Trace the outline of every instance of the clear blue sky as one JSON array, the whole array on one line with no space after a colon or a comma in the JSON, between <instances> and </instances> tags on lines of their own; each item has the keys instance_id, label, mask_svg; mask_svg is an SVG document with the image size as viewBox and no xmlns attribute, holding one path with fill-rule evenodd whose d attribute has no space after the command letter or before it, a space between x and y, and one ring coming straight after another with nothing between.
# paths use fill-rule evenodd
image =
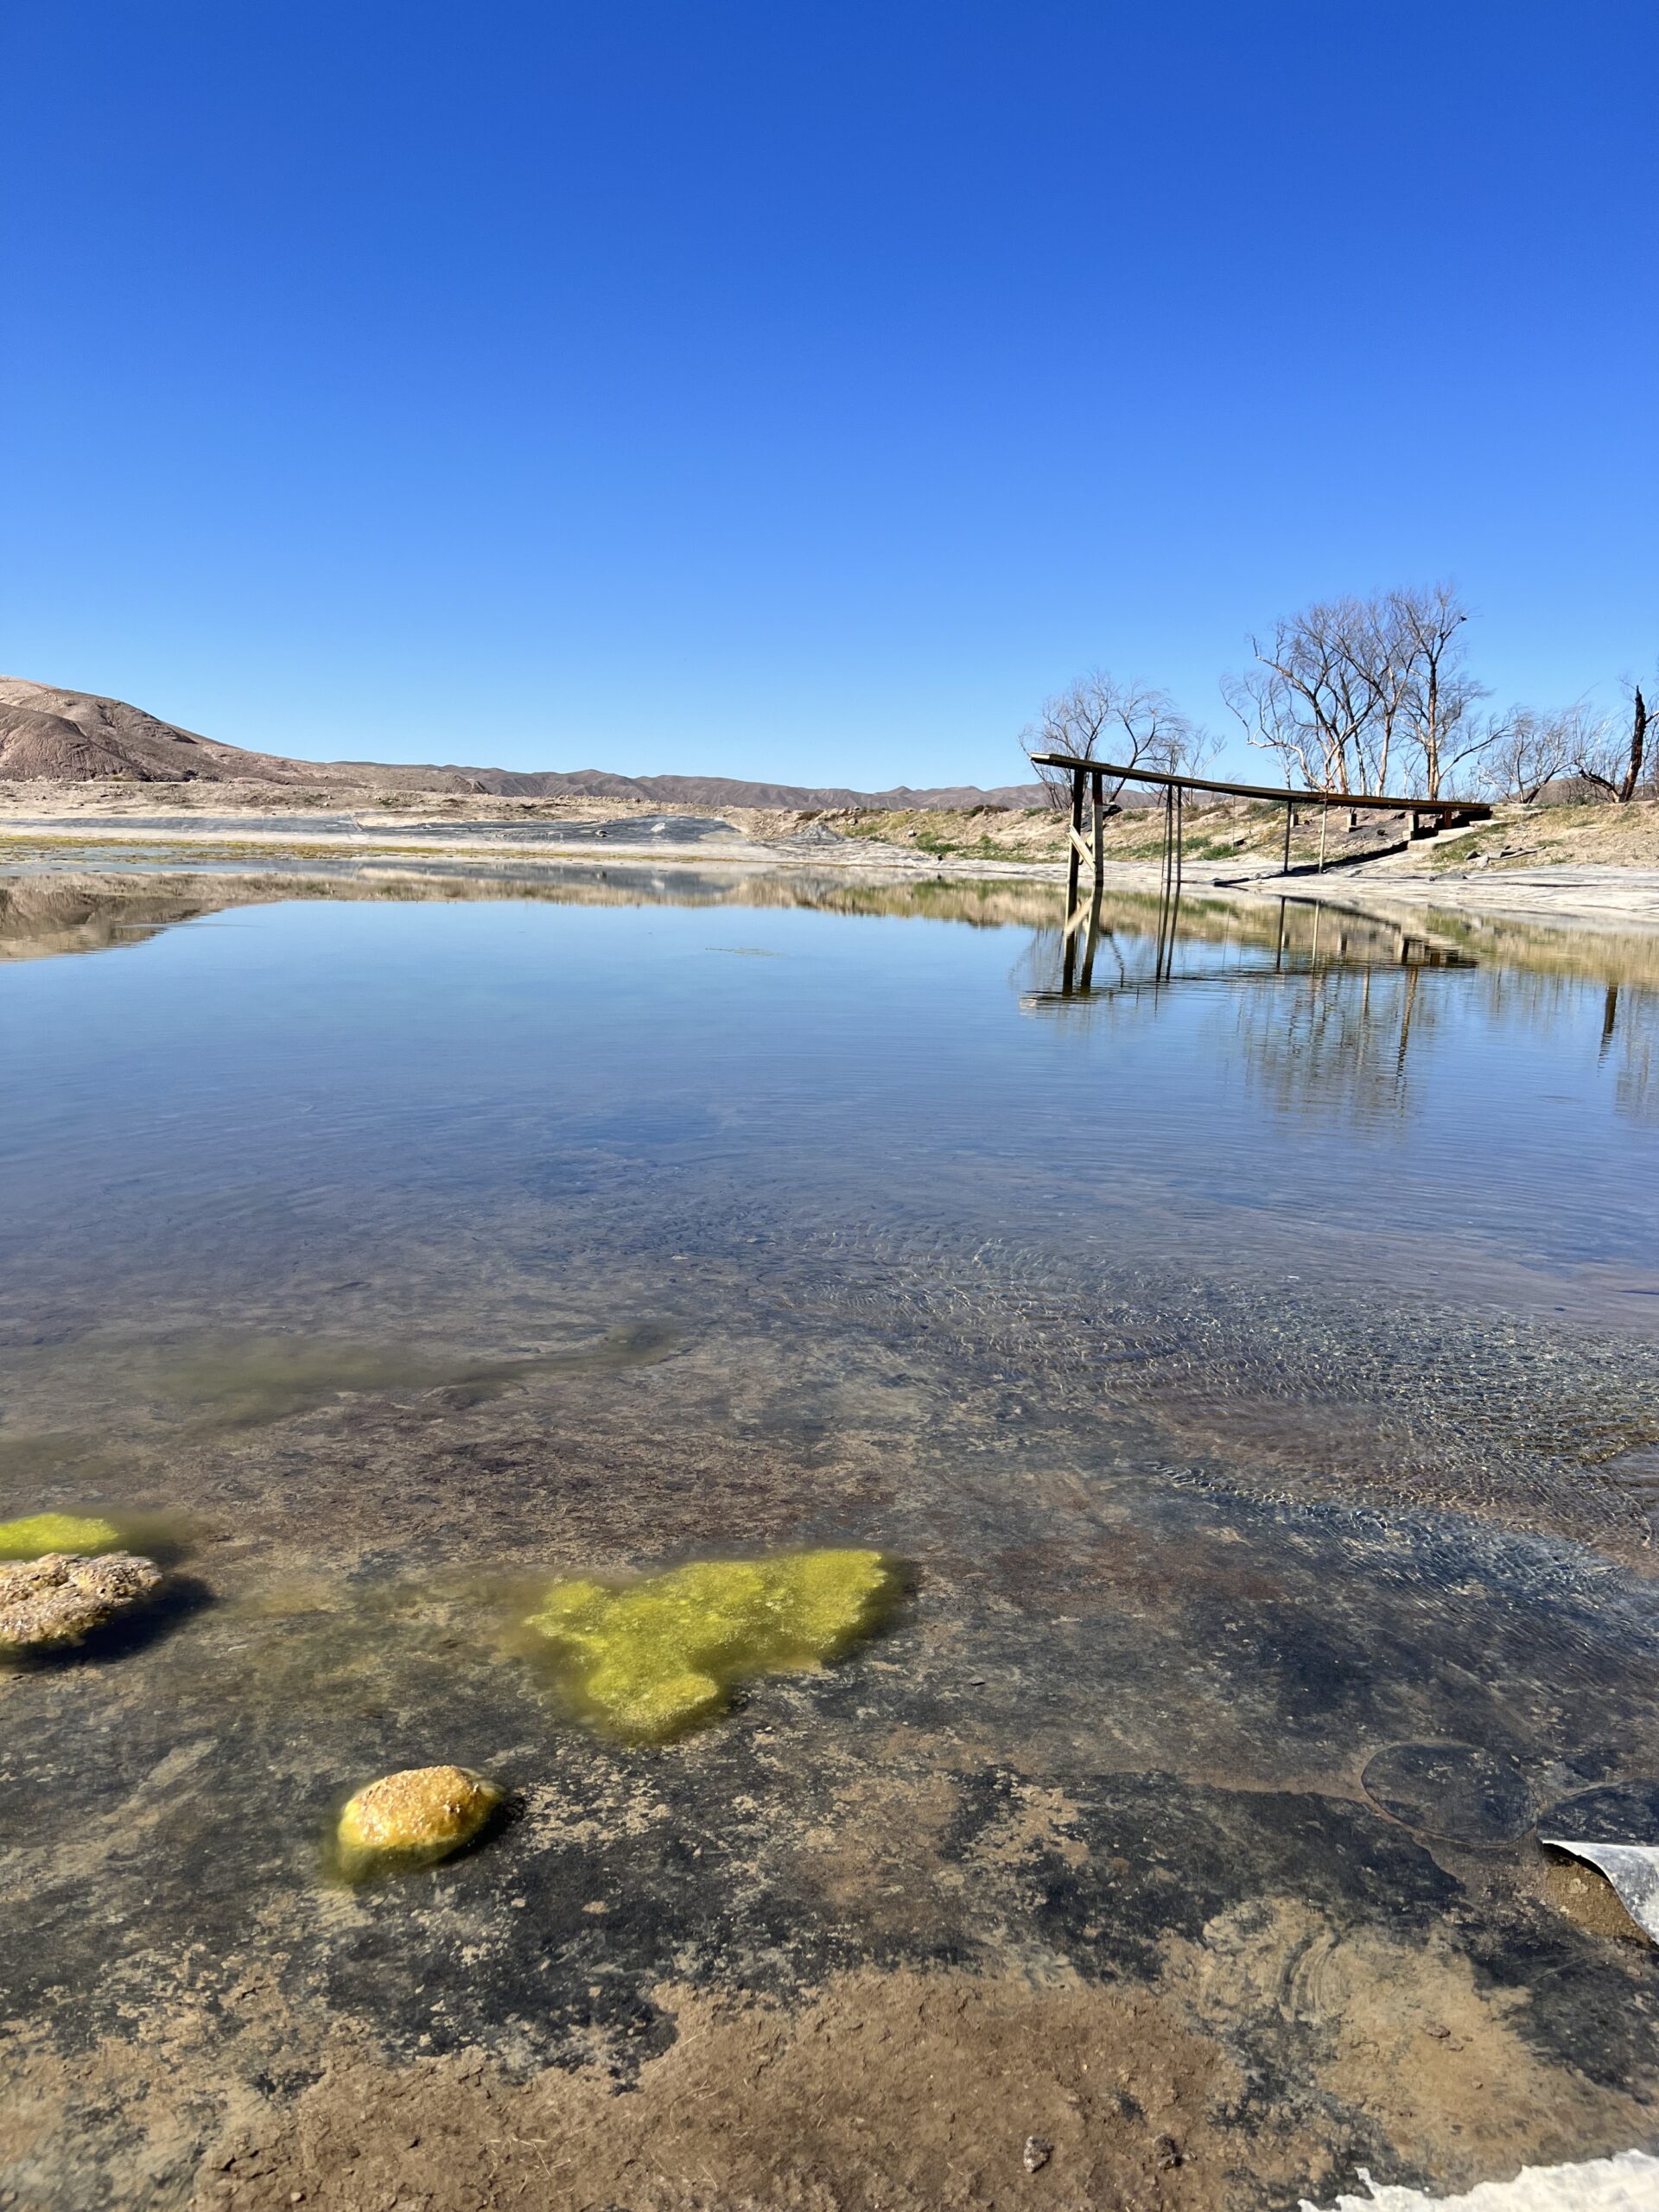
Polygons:
<instances>
[{"instance_id":1,"label":"clear blue sky","mask_svg":"<svg viewBox=\"0 0 1659 2212\"><path fill-rule=\"evenodd\" d=\"M1268 0L1141 5L758 0L505 0L474 7L304 0L23 0L0 35L6 96L0 669L124 696L227 741L294 753L887 783L1007 779L1021 769L1015 736L1043 695L1093 663L1160 683L1219 726L1217 674L1245 658L1247 632L1313 594L1455 575L1478 607L1476 658L1501 696L1560 702L1651 666L1659 647L1659 11L1651 0Z\"/></svg>"}]
</instances>

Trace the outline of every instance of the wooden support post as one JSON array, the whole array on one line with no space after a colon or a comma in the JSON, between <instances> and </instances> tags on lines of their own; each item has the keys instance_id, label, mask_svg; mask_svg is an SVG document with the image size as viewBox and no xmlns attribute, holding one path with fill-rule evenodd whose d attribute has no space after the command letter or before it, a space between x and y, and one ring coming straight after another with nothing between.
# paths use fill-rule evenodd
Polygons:
<instances>
[{"instance_id":1,"label":"wooden support post","mask_svg":"<svg viewBox=\"0 0 1659 2212\"><path fill-rule=\"evenodd\" d=\"M1096 949L1100 931L1101 891L1097 888L1093 893L1090 904L1086 925L1083 932L1084 951L1078 988L1085 995L1092 989L1092 975Z\"/></svg>"},{"instance_id":2,"label":"wooden support post","mask_svg":"<svg viewBox=\"0 0 1659 2212\"><path fill-rule=\"evenodd\" d=\"M1103 830L1104 811L1103 773L1096 772L1091 779L1093 883L1096 895L1103 887Z\"/></svg>"},{"instance_id":3,"label":"wooden support post","mask_svg":"<svg viewBox=\"0 0 1659 2212\"><path fill-rule=\"evenodd\" d=\"M1318 864L1318 872L1322 873L1325 863L1325 851L1329 812L1328 804L1321 808L1320 835Z\"/></svg>"},{"instance_id":4,"label":"wooden support post","mask_svg":"<svg viewBox=\"0 0 1659 2212\"><path fill-rule=\"evenodd\" d=\"M1080 767L1072 772L1070 847L1066 913L1066 927L1069 935L1078 901L1079 861L1084 849L1081 832L1085 770Z\"/></svg>"},{"instance_id":5,"label":"wooden support post","mask_svg":"<svg viewBox=\"0 0 1659 2212\"><path fill-rule=\"evenodd\" d=\"M1290 804L1286 804L1281 874L1287 875L1289 872L1290 861L1291 835L1294 810Z\"/></svg>"},{"instance_id":6,"label":"wooden support post","mask_svg":"<svg viewBox=\"0 0 1659 2212\"><path fill-rule=\"evenodd\" d=\"M1173 936L1177 844L1176 825L1178 795L1174 785L1166 786L1164 806L1164 830L1160 875L1160 899L1154 969L1155 980L1161 982L1168 971Z\"/></svg>"}]
</instances>

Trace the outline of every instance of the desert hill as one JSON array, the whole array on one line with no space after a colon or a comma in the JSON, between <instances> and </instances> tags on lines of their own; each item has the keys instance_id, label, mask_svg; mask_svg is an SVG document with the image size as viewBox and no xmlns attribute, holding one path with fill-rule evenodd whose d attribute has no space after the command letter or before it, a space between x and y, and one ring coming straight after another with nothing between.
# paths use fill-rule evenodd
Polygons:
<instances>
[{"instance_id":1,"label":"desert hill","mask_svg":"<svg viewBox=\"0 0 1659 2212\"><path fill-rule=\"evenodd\" d=\"M106 778L135 782L255 779L286 782L292 764L221 744L171 725L123 702L15 678L0 678L0 777L10 780L45 779L73 782Z\"/></svg>"},{"instance_id":2,"label":"desert hill","mask_svg":"<svg viewBox=\"0 0 1659 2212\"><path fill-rule=\"evenodd\" d=\"M953 809L1037 806L1044 803L1043 787L1034 783L983 791L969 786L863 793L841 787L813 788L720 778L674 775L632 777L596 769L522 772L487 767L344 762L318 763L246 750L178 728L124 702L16 678L0 677L0 781L238 782L340 792L411 791L531 798L572 797L643 800L652 804L702 808L847 809Z\"/></svg>"}]
</instances>

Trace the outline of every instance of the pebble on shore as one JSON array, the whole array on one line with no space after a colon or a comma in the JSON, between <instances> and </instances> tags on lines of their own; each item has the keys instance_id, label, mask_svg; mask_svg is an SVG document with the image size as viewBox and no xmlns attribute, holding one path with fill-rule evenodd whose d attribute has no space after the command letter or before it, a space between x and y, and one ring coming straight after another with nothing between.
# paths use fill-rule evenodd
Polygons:
<instances>
[{"instance_id":1,"label":"pebble on shore","mask_svg":"<svg viewBox=\"0 0 1659 2212\"><path fill-rule=\"evenodd\" d=\"M448 1764L393 1772L368 1784L350 1799L340 1815L335 1839L341 1870L351 1879L379 1872L412 1871L438 1863L473 1840L502 1802L502 1791L484 1777L465 1769Z\"/></svg>"}]
</instances>

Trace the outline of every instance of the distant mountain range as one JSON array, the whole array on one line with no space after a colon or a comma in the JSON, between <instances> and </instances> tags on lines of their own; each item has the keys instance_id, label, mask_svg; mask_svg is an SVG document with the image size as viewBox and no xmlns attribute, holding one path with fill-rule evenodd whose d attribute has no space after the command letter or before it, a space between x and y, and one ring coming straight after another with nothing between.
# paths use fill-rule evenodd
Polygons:
<instances>
[{"instance_id":1,"label":"distant mountain range","mask_svg":"<svg viewBox=\"0 0 1659 2212\"><path fill-rule=\"evenodd\" d=\"M1036 782L985 790L972 786L861 791L683 775L633 777L596 769L524 772L486 767L343 762L315 763L251 751L190 733L121 701L14 678L0 677L0 781L44 780L76 783L107 779L132 783L240 782L327 791L418 791L536 798L561 796L624 798L698 808L769 808L798 810L1020 808L1044 804L1045 788Z\"/></svg>"}]
</instances>

